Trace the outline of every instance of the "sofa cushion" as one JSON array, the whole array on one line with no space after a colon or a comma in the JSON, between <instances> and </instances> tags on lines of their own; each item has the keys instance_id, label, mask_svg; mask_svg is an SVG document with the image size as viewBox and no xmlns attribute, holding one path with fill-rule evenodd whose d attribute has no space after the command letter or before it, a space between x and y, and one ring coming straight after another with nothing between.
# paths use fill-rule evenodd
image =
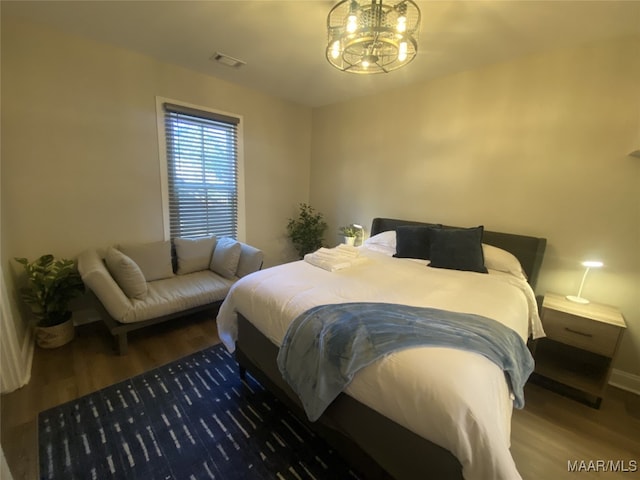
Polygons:
<instances>
[{"instance_id":1,"label":"sofa cushion","mask_svg":"<svg viewBox=\"0 0 640 480\"><path fill-rule=\"evenodd\" d=\"M235 278L239 262L241 251L241 244L236 240L228 237L218 238L210 264L210 269L214 272L228 279Z\"/></svg>"},{"instance_id":2,"label":"sofa cushion","mask_svg":"<svg viewBox=\"0 0 640 480\"><path fill-rule=\"evenodd\" d=\"M177 263L177 273L181 275L209 269L212 256L216 243L216 236L201 238L174 238L174 244L176 249Z\"/></svg>"},{"instance_id":3,"label":"sofa cushion","mask_svg":"<svg viewBox=\"0 0 640 480\"><path fill-rule=\"evenodd\" d=\"M142 272L136 263L129 257L111 246L107 251L105 258L105 262L108 270L127 297L142 300L146 298L148 291L147 283Z\"/></svg>"},{"instance_id":4,"label":"sofa cushion","mask_svg":"<svg viewBox=\"0 0 640 480\"><path fill-rule=\"evenodd\" d=\"M156 242L126 245L119 246L120 251L131 258L139 267L143 274L147 282L171 277L174 275L173 271L171 255L171 241L159 241Z\"/></svg>"},{"instance_id":5,"label":"sofa cushion","mask_svg":"<svg viewBox=\"0 0 640 480\"><path fill-rule=\"evenodd\" d=\"M175 275L171 278L155 281L148 284L148 295L144 301L134 300L128 312L117 320L123 323L133 323L168 315L224 300L235 280L226 279L207 269L203 271L194 272L188 275Z\"/></svg>"}]
</instances>

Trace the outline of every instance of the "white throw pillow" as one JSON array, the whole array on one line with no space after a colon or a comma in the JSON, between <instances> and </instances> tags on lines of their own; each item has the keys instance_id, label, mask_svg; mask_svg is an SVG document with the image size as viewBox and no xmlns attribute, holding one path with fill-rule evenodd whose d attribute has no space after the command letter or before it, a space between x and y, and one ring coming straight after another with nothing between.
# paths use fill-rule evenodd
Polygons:
<instances>
[{"instance_id":1,"label":"white throw pillow","mask_svg":"<svg viewBox=\"0 0 640 480\"><path fill-rule=\"evenodd\" d=\"M198 271L208 270L216 243L216 236L194 239L190 238L174 238L174 244L176 249L177 263L177 273L180 275Z\"/></svg>"},{"instance_id":2,"label":"white throw pillow","mask_svg":"<svg viewBox=\"0 0 640 480\"><path fill-rule=\"evenodd\" d=\"M130 258L115 248L111 247L107 250L105 261L108 270L127 297L143 300L147 297L148 287L144 275L136 263Z\"/></svg>"},{"instance_id":3,"label":"white throw pillow","mask_svg":"<svg viewBox=\"0 0 640 480\"><path fill-rule=\"evenodd\" d=\"M226 278L235 278L239 262L241 251L241 246L238 241L227 237L218 239L214 250L210 265L210 269L216 273Z\"/></svg>"},{"instance_id":4,"label":"white throw pillow","mask_svg":"<svg viewBox=\"0 0 640 480\"><path fill-rule=\"evenodd\" d=\"M494 246L482 243L485 266L489 269L496 270L503 272L508 273L526 281L527 280L526 276L518 259L514 255L507 251Z\"/></svg>"},{"instance_id":5,"label":"white throw pillow","mask_svg":"<svg viewBox=\"0 0 640 480\"><path fill-rule=\"evenodd\" d=\"M143 274L147 282L171 277L174 275L173 270L171 254L171 241L159 241L150 243L126 245L119 246L120 251L131 258L139 267Z\"/></svg>"}]
</instances>

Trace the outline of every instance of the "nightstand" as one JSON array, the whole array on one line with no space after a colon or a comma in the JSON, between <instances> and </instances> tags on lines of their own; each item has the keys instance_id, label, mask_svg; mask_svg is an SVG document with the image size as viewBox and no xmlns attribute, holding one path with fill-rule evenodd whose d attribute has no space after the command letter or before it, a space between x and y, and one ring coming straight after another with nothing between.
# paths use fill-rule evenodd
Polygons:
<instances>
[{"instance_id":1,"label":"nightstand","mask_svg":"<svg viewBox=\"0 0 640 480\"><path fill-rule=\"evenodd\" d=\"M610 376L612 365L626 326L623 316L616 308L595 303L581 304L569 301L563 296L555 294L546 294L542 303L541 318L547 336L532 343L532 351L536 364L535 373L541 376L595 398L590 404L598 409Z\"/></svg>"}]
</instances>

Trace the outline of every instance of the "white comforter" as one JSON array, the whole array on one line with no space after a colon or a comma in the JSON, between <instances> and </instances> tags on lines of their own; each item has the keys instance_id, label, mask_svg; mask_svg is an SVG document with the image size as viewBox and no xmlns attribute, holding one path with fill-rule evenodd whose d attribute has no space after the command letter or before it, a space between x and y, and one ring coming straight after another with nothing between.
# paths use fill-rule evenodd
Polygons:
<instances>
[{"instance_id":1,"label":"white comforter","mask_svg":"<svg viewBox=\"0 0 640 480\"><path fill-rule=\"evenodd\" d=\"M266 337L279 347L290 323L300 314L315 305L356 301L378 301L430 307L482 315L496 320L513 329L526 341L530 332L541 331L534 294L527 282L508 274L492 271L486 274L429 268L421 261L395 258L361 247L361 255L366 261L336 272L329 272L302 261L282 265L257 272L240 280L235 284L221 307L217 321L220 337L231 353L235 348L238 312L250 320ZM344 392L408 429L452 452L462 464L464 478L470 480L513 480L521 478L510 453L510 428L513 398L501 369L481 355L457 349L422 347L396 352L361 370Z\"/></svg>"}]
</instances>

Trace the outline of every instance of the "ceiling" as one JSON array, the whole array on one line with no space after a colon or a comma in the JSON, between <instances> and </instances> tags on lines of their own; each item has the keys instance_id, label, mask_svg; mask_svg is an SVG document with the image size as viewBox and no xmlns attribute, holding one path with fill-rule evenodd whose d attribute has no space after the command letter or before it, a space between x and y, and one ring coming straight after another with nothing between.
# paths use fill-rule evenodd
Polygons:
<instances>
[{"instance_id":1,"label":"ceiling","mask_svg":"<svg viewBox=\"0 0 640 480\"><path fill-rule=\"evenodd\" d=\"M568 47L605 39L640 34L640 1L580 1L458 0L416 1L422 12L418 57L406 67L390 73L365 76L343 73L330 66L325 57L327 13L336 2L331 0L173 1L3 1L1 5L3 22L15 16L98 41L122 47L304 105L315 107L395 88L551 49ZM216 51L245 61L246 65L238 70L209 60Z\"/></svg>"}]
</instances>

